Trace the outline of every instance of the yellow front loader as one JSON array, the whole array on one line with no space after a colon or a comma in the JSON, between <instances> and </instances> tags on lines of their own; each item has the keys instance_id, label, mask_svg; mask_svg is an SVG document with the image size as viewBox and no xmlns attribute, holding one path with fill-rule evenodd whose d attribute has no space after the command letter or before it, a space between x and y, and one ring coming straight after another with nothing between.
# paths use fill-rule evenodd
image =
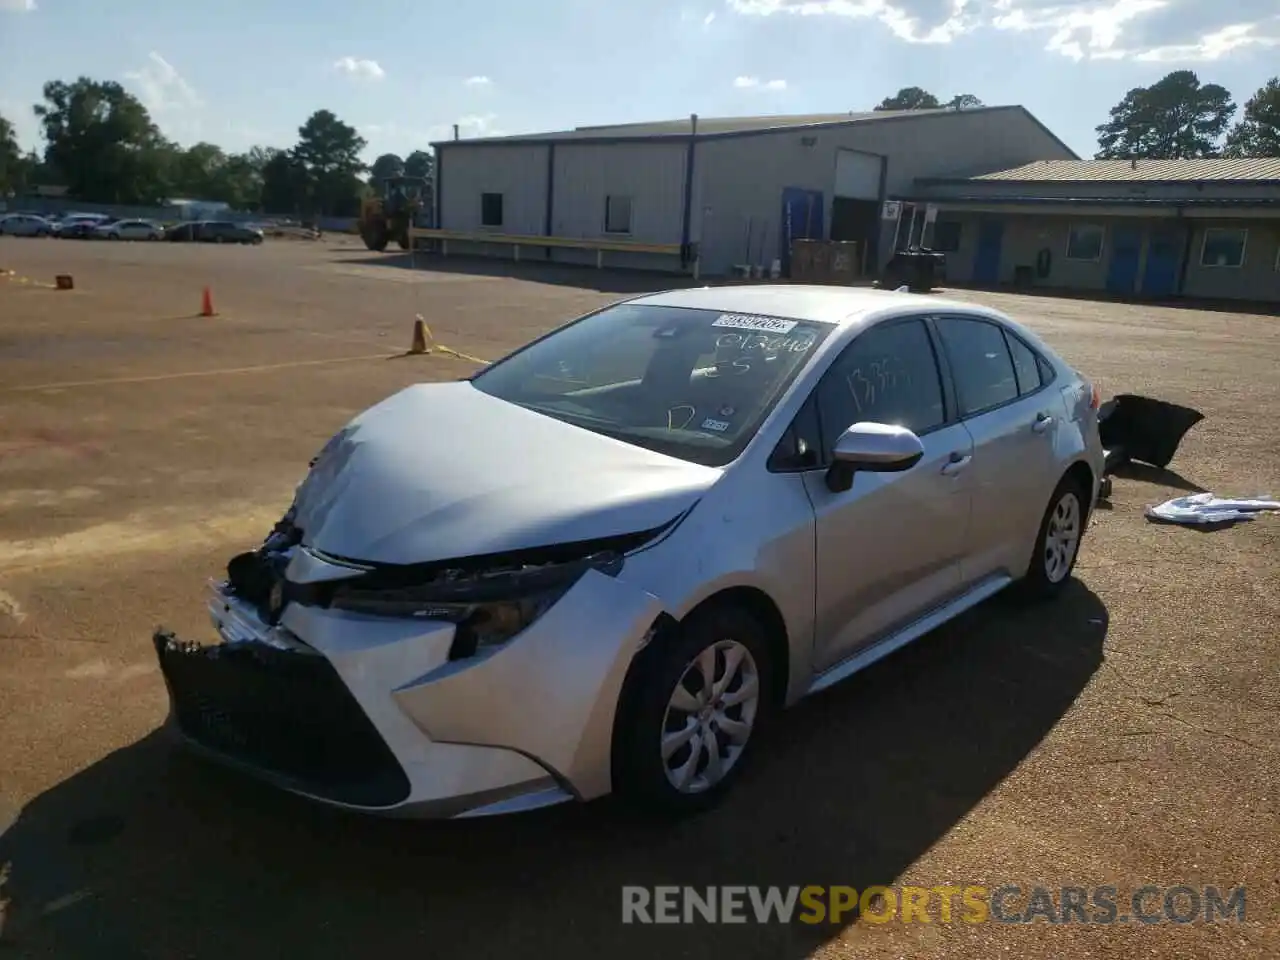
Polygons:
<instances>
[{"instance_id":1,"label":"yellow front loader","mask_svg":"<svg viewBox=\"0 0 1280 960\"><path fill-rule=\"evenodd\" d=\"M410 249L409 227L417 223L420 212L425 209L430 210L430 183L424 178L400 176L384 179L380 196L366 197L362 202L359 223L359 231L367 249L382 252L393 239L403 250Z\"/></svg>"}]
</instances>

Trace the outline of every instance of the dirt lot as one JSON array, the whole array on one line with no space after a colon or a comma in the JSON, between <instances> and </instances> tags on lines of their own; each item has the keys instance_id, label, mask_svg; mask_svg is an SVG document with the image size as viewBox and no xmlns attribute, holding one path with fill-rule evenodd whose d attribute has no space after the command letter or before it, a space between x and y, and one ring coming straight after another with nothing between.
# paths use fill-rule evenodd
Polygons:
<instances>
[{"instance_id":1,"label":"dirt lot","mask_svg":"<svg viewBox=\"0 0 1280 960\"><path fill-rule=\"evenodd\" d=\"M1071 594L1049 611L1028 611L998 600L783 718L747 779L722 810L672 829L634 823L608 802L504 820L401 824L337 816L174 754L156 733L167 704L148 640L156 622L207 637L199 591L232 553L256 542L281 512L318 446L357 411L414 380L463 376L473 365L443 356L386 359L408 346L414 314L422 314L440 344L489 359L560 320L655 280L607 273L456 264L419 270L339 241L267 243L261 249L0 239L0 267L47 284L57 272L75 276L72 292L0 279L0 860L10 871L0 890L0 956L78 958L490 956L739 957L1259 957L1280 955L1280 517L1211 533L1148 524L1141 508L1195 486L1227 494L1280 493L1280 321L1272 317L991 294L963 294L1017 314L1111 392L1139 391L1199 407L1208 418L1190 433L1169 473L1137 472L1117 480L1111 508L1097 513ZM1247 886L1247 923L1070 925L924 923L643 927L620 925L622 884L749 884L1119 886L1122 900L1141 884ZM220 316L196 317L206 283Z\"/></svg>"}]
</instances>

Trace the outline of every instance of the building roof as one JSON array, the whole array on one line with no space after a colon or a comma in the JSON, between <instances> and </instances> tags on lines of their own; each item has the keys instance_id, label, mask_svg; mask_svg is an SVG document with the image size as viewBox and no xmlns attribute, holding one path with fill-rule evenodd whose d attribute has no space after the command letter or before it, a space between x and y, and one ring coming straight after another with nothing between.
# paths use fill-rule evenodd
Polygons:
<instances>
[{"instance_id":1,"label":"building roof","mask_svg":"<svg viewBox=\"0 0 1280 960\"><path fill-rule=\"evenodd\" d=\"M959 113L969 114L1002 111L1017 111L1048 132L1024 107L1015 105L966 108L960 111L950 108L892 111L873 111L794 115L772 115L741 117L697 118L696 136L700 139L734 137L779 130L834 127L853 124L890 122ZM675 140L687 140L693 132L691 117L680 119L623 124L579 127L572 130L498 137L485 137L435 142L434 147L458 145L498 145L545 144L568 141L573 142L611 143Z\"/></svg>"},{"instance_id":2,"label":"building roof","mask_svg":"<svg viewBox=\"0 0 1280 960\"><path fill-rule=\"evenodd\" d=\"M1170 182L1193 181L1280 181L1280 158L1205 158L1168 160L1043 160L1002 171L966 178L966 182L985 182L996 181L1025 183L1066 182Z\"/></svg>"},{"instance_id":3,"label":"building roof","mask_svg":"<svg viewBox=\"0 0 1280 960\"><path fill-rule=\"evenodd\" d=\"M1123 196L1088 196L1048 197L1040 195L994 196L990 195L933 196L927 201L944 206L1009 206L1032 205L1057 206L1070 208L1089 207L1136 207L1150 209L1186 207L1202 209L1280 207L1280 198L1269 197L1237 198L1180 197L1162 198Z\"/></svg>"}]
</instances>

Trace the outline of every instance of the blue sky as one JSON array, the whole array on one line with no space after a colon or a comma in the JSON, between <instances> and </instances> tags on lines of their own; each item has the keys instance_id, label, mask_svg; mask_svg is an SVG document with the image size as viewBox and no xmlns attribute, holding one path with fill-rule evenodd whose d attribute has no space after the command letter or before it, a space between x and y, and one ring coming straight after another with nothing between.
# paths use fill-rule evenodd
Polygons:
<instances>
[{"instance_id":1,"label":"blue sky","mask_svg":"<svg viewBox=\"0 0 1280 960\"><path fill-rule=\"evenodd\" d=\"M310 111L327 107L367 137L369 159L381 152L406 153L448 136L455 122L465 136L531 132L582 125L683 117L865 110L903 86L919 85L941 97L971 92L988 104L1022 103L1084 157L1096 149L1094 128L1126 91L1186 66L1231 90L1240 105L1280 67L1280 0L744 0L485 0L469 7L458 0L167 0L0 0L0 113L15 123L24 146L37 146L37 127L30 108L46 80L84 75L121 81L143 100L167 135L185 144L205 139L237 151L255 144L289 147Z\"/></svg>"}]
</instances>

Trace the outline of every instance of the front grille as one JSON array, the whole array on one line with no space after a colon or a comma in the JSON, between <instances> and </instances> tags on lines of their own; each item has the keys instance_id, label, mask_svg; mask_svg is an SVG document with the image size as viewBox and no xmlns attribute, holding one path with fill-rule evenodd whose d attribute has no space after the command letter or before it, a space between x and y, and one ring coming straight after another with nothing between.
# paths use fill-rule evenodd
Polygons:
<instances>
[{"instance_id":1,"label":"front grille","mask_svg":"<svg viewBox=\"0 0 1280 960\"><path fill-rule=\"evenodd\" d=\"M335 802L374 807L394 805L408 797L410 785L404 772L364 712L330 664L321 656L276 649L259 643L225 644L205 647L178 641L171 632L156 631L153 640L179 729L198 745L285 781L289 786Z\"/></svg>"}]
</instances>

